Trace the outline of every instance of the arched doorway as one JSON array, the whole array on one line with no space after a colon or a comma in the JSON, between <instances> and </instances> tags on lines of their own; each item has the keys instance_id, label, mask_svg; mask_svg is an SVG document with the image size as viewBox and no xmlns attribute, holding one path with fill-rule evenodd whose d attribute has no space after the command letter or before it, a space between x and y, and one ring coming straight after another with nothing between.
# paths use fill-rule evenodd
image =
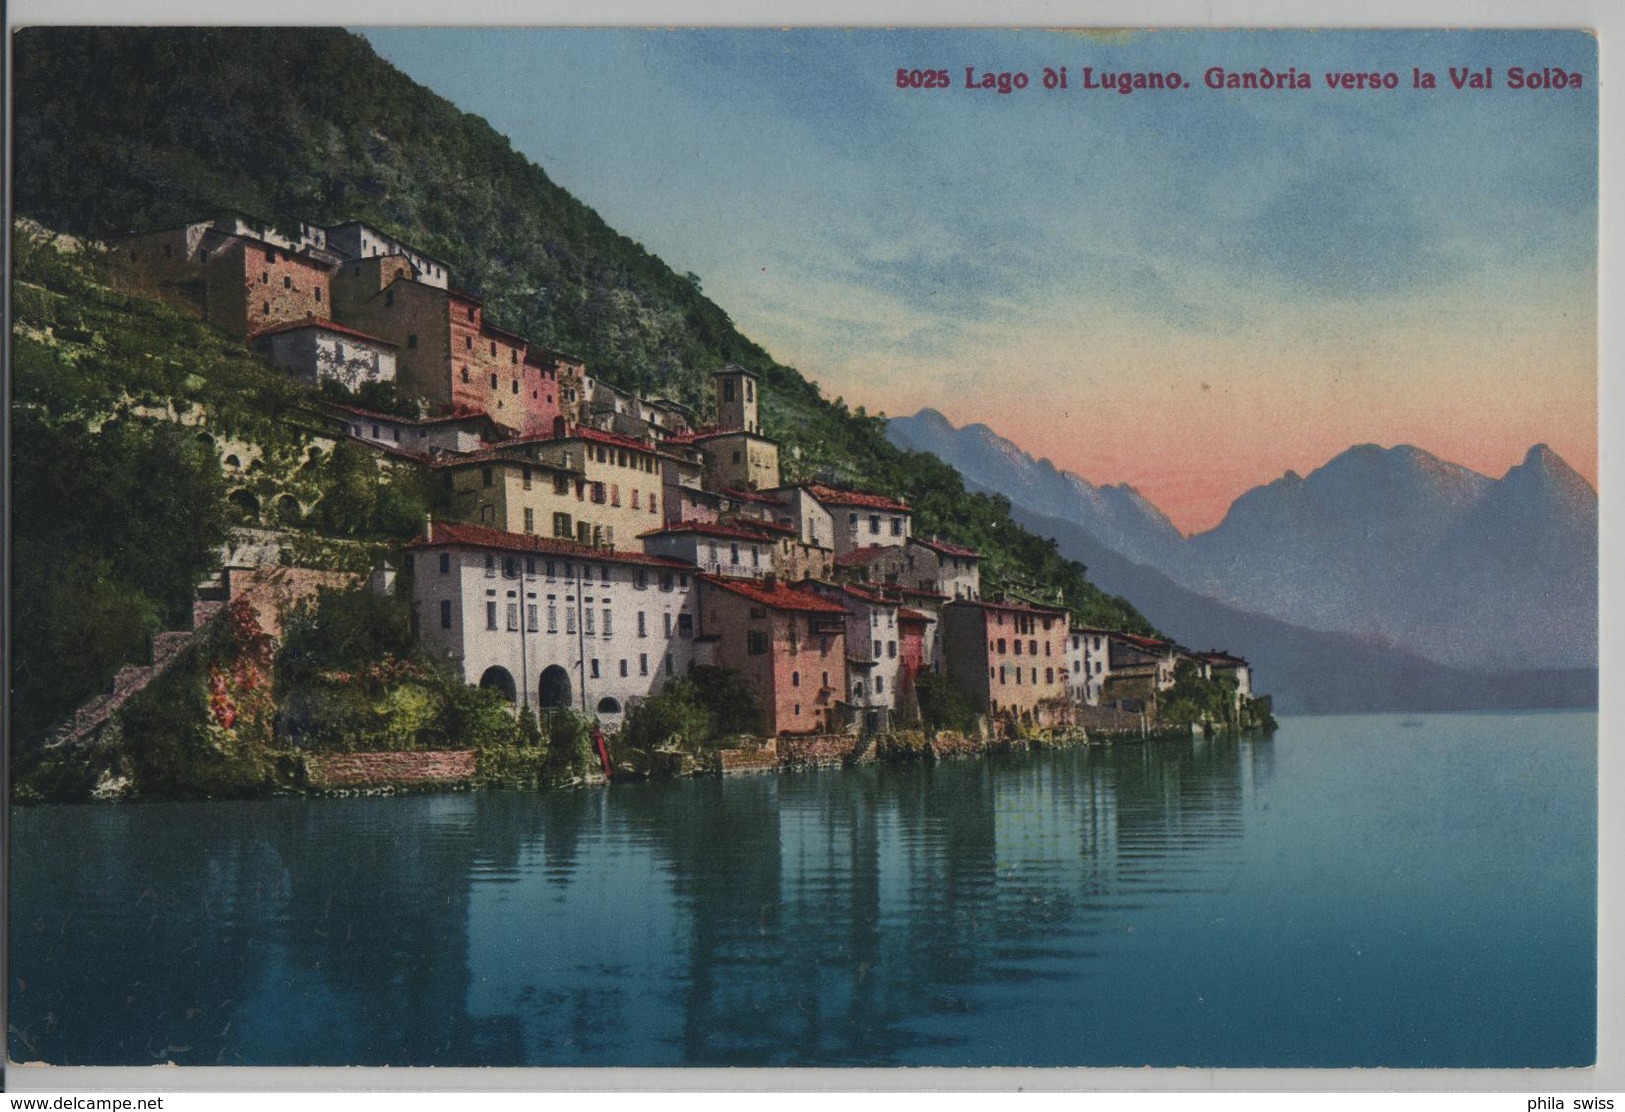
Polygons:
<instances>
[{"instance_id":1,"label":"arched doorway","mask_svg":"<svg viewBox=\"0 0 1625 1112\"><path fill-rule=\"evenodd\" d=\"M297 499L289 494L282 494L276 500L274 504L277 522L282 525L291 526L300 524L303 519L303 511Z\"/></svg>"},{"instance_id":2,"label":"arched doorway","mask_svg":"<svg viewBox=\"0 0 1625 1112\"><path fill-rule=\"evenodd\" d=\"M572 702L571 683L567 670L559 665L552 665L545 669L540 676L539 689L539 705L544 710L570 707Z\"/></svg>"},{"instance_id":3,"label":"arched doorway","mask_svg":"<svg viewBox=\"0 0 1625 1112\"><path fill-rule=\"evenodd\" d=\"M498 690L506 701L513 702L516 696L516 689L515 682L512 676L506 669L499 666L493 666L485 671L480 680L479 687Z\"/></svg>"},{"instance_id":4,"label":"arched doorway","mask_svg":"<svg viewBox=\"0 0 1625 1112\"><path fill-rule=\"evenodd\" d=\"M228 494L228 500L243 520L250 522L258 522L260 508L258 498L252 493L246 490L238 489Z\"/></svg>"},{"instance_id":5,"label":"arched doorway","mask_svg":"<svg viewBox=\"0 0 1625 1112\"><path fill-rule=\"evenodd\" d=\"M622 710L620 702L616 699L612 697L606 696L598 702L596 710L601 715L619 715Z\"/></svg>"}]
</instances>

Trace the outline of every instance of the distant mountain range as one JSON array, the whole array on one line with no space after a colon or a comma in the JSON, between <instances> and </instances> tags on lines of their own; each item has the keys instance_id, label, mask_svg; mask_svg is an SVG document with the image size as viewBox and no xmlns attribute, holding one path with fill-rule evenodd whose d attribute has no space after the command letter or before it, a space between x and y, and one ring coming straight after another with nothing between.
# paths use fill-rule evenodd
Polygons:
<instances>
[{"instance_id":1,"label":"distant mountain range","mask_svg":"<svg viewBox=\"0 0 1625 1112\"><path fill-rule=\"evenodd\" d=\"M1476 706L1555 706L1595 700L1597 639L1597 501L1594 489L1543 444L1498 481L1411 447L1354 446L1304 478L1291 472L1238 498L1215 530L1186 539L1153 504L1127 486L1099 486L1029 455L982 424L958 428L930 409L889 422L888 436L901 447L930 452L955 466L971 483L1009 498L1025 527L1056 539L1062 552L1089 565L1091 580L1130 599L1154 624L1195 647L1225 647L1250 657L1288 710L1435 709Z\"/></svg>"}]
</instances>

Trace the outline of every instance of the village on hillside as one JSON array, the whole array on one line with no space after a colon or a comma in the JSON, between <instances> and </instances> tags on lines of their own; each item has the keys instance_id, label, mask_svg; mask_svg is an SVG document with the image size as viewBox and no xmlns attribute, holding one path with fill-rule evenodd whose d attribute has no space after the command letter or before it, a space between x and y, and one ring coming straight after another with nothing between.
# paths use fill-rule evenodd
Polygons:
<instances>
[{"instance_id":1,"label":"village on hillside","mask_svg":"<svg viewBox=\"0 0 1625 1112\"><path fill-rule=\"evenodd\" d=\"M970 702L984 737L1018 737L1042 730L1136 734L1157 728L1159 703L1184 675L1225 683L1234 705L1207 728L1247 725L1256 706L1249 664L1237 656L1079 624L1067 610L1036 598L982 596L979 553L940 537L917 535L910 505L884 493L781 480L780 445L762 432L760 380L735 363L714 371L714 417L667 398L638 396L597 377L583 360L533 344L487 320L481 299L454 286L448 265L362 222L285 229L234 213L112 243L113 278L121 289L168 302L235 336L311 390L311 405L329 428L309 449L330 454L342 439L367 448L383 471L413 470L441 487L443 507L405 548L404 567L376 569L373 588L389 591L403 572L415 637L474 684L542 717L567 708L616 731L630 711L673 679L705 666L734 671L758 701L762 738L868 735L922 724L921 684L946 684ZM274 634L278 610L357 577L300 566L276 531L296 530L310 509L288 492L267 503L240 481L230 495L253 542L233 544L211 598L216 607L247 598ZM231 484L254 468L255 444L205 428ZM379 391L403 404L370 408Z\"/></svg>"}]
</instances>

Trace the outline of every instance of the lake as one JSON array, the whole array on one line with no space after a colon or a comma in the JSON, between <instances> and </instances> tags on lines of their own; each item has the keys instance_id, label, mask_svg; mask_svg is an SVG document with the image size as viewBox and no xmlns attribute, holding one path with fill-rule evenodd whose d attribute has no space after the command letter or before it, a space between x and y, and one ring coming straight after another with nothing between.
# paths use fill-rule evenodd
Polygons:
<instances>
[{"instance_id":1,"label":"lake","mask_svg":"<svg viewBox=\"0 0 1625 1112\"><path fill-rule=\"evenodd\" d=\"M1593 1063L1596 1025L1597 715L1564 713L1290 717L1274 737L1130 744L916 766L697 780L545 793L487 792L352 799L13 808L11 859L11 1058L64 1064L447 1065L1028 1065L1544 1067Z\"/></svg>"}]
</instances>

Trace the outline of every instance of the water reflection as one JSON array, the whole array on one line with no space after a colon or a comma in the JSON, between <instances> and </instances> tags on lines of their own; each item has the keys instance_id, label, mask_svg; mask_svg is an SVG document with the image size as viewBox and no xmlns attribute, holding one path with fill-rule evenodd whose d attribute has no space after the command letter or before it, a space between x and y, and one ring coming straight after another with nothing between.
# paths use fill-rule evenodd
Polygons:
<instances>
[{"instance_id":1,"label":"water reflection","mask_svg":"<svg viewBox=\"0 0 1625 1112\"><path fill-rule=\"evenodd\" d=\"M1278 952L1269 910L1226 934L1211 924L1250 913L1231 893L1249 862L1265 871L1298 841L1271 828L1277 742L1200 739L909 767L685 782L547 794L502 793L182 806L23 809L14 814L12 1056L65 1063L679 1065L1053 1064L1148 1061L1147 1036L1164 1040L1171 1059L1226 1061L1230 1024L1201 998L1200 972ZM1203 954L1221 933L1233 951L1257 944L1259 953Z\"/></svg>"}]
</instances>

